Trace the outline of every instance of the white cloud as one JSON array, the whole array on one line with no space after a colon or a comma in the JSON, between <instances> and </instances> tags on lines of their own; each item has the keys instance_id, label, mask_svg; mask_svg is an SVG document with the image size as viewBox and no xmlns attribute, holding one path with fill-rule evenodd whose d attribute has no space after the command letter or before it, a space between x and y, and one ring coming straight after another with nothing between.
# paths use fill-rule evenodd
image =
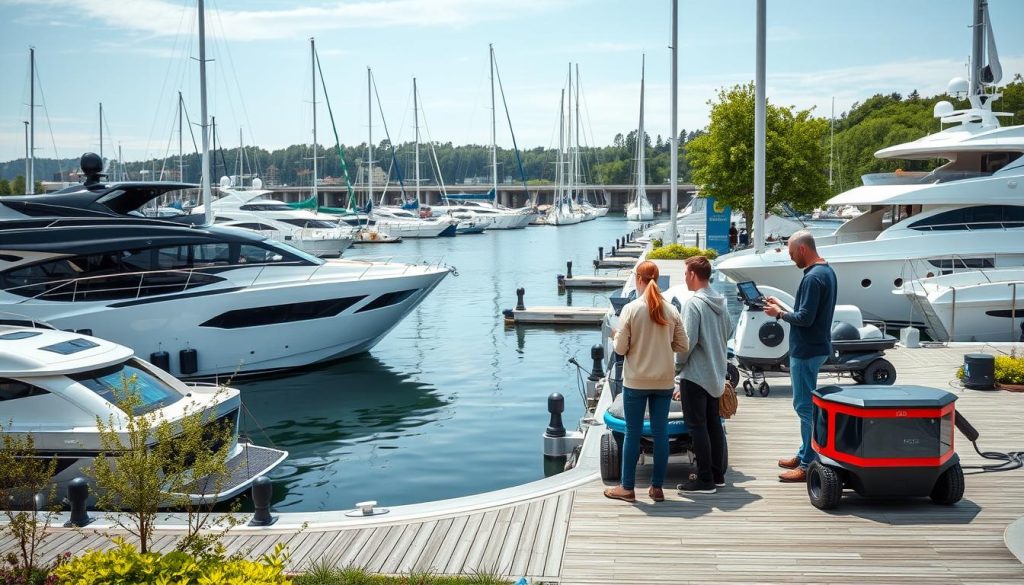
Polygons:
<instances>
[{"instance_id":1,"label":"white cloud","mask_svg":"<svg viewBox=\"0 0 1024 585\"><path fill-rule=\"evenodd\" d=\"M359 0L329 2L314 6L256 10L207 10L208 28L214 23L225 23L215 29L229 41L255 41L303 37L334 30L399 27L441 27L464 28L487 22L499 21L535 13L556 10L571 0L435 0ZM83 21L94 21L113 27L156 37L177 35L184 17L191 18L192 8L169 0L126 0L112 3L107 0L7 0L14 3L39 5L43 3L78 14Z\"/></svg>"}]
</instances>

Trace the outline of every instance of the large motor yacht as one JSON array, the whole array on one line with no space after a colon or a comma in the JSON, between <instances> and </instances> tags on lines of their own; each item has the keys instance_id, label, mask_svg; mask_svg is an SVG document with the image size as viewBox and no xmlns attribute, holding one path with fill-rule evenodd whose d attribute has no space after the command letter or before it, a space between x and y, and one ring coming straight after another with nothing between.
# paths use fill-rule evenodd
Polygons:
<instances>
[{"instance_id":1,"label":"large motor yacht","mask_svg":"<svg viewBox=\"0 0 1024 585\"><path fill-rule=\"evenodd\" d=\"M818 251L836 270L839 284L839 303L859 305L866 317L898 325L925 326L925 320L904 295L891 294L906 282L965 270L1024 267L1024 125L1001 127L992 106L998 97L989 66L982 67L981 54L972 56L972 80L956 78L949 83L949 95L967 95L971 107L957 111L950 102L940 101L934 107L934 115L948 128L915 141L882 149L874 156L887 159L920 160L944 159L946 163L929 172L900 172L866 175L862 185L828 200L831 206L857 206L868 211L843 224L832 236L817 237ZM759 254L734 254L720 258L715 268L735 282L750 280L784 290L795 291L802 275L781 245ZM991 26L975 26L975 35L991 34Z\"/></svg>"},{"instance_id":2,"label":"large motor yacht","mask_svg":"<svg viewBox=\"0 0 1024 585\"><path fill-rule=\"evenodd\" d=\"M125 380L133 380L140 399L133 415L153 415L174 425L189 413L200 413L209 424L228 424L232 432L227 464L229 475L211 482L197 478L186 494L193 503L214 503L231 498L247 489L258 476L268 474L287 457L288 452L238 441L238 421L241 404L239 390L208 385L186 384L134 355L128 347L83 334L36 327L2 324L0 328L0 400L4 421L3 432L19 437L31 435L37 457L56 458L56 475L52 478L62 495L71 479L85 475L85 469L103 449L97 420L111 421L123 444L128 442L127 427L128 414L118 406L118 394L125 391ZM19 321L20 317L0 314L0 322ZM208 487L215 487L216 493L205 493Z\"/></svg>"},{"instance_id":3,"label":"large motor yacht","mask_svg":"<svg viewBox=\"0 0 1024 585\"><path fill-rule=\"evenodd\" d=\"M311 211L295 209L285 203L268 197L270 191L264 190L259 179L255 179L252 188L244 189L232 187L228 178L221 178L220 196L211 205L216 223L254 231L268 238L281 241L315 256L337 259L354 241L352 228L321 217ZM202 204L194 209L192 213L203 214L206 208Z\"/></svg>"},{"instance_id":4,"label":"large motor yacht","mask_svg":"<svg viewBox=\"0 0 1024 585\"><path fill-rule=\"evenodd\" d=\"M191 227L149 218L102 218L44 218L0 222L0 309L51 324L54 328L88 332L130 347L176 375L207 378L218 375L268 373L337 359L369 350L406 316L451 272L448 266L321 259L247 231L217 226Z\"/></svg>"}]
</instances>

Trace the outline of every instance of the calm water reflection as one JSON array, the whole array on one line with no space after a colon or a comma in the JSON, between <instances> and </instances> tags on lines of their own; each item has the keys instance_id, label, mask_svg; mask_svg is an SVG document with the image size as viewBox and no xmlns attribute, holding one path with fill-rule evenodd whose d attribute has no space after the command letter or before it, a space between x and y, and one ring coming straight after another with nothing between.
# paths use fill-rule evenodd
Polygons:
<instances>
[{"instance_id":1,"label":"calm water reflection","mask_svg":"<svg viewBox=\"0 0 1024 585\"><path fill-rule=\"evenodd\" d=\"M567 227L531 227L524 230L490 232L477 236L407 241L397 245L367 246L346 251L346 257L390 257L403 262L442 261L458 268L459 276L448 278L368 355L286 378L239 383L248 412L243 428L255 438L290 450L290 459L275 474L275 508L280 511L349 509L358 501L375 498L383 505L397 505L472 494L528 482L545 476L541 435L547 423L546 396L555 390L566 395L566 424L572 428L583 412L575 368L566 362L571 356L589 365L589 347L599 341L597 329L506 328L500 310L514 306L516 287L526 287L526 305L565 305L569 299L557 293L555 275L564 272L566 260L574 261L574 273L591 273L597 246L608 247L634 226L619 216ZM570 299L573 306L604 305L604 294L575 291Z\"/></svg>"}]
</instances>

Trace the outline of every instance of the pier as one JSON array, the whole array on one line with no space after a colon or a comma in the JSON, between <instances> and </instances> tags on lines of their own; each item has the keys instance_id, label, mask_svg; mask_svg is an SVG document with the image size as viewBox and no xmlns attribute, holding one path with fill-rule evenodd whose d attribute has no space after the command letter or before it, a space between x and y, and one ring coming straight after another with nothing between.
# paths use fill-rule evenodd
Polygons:
<instances>
[{"instance_id":1,"label":"pier","mask_svg":"<svg viewBox=\"0 0 1024 585\"><path fill-rule=\"evenodd\" d=\"M840 509L825 513L810 506L804 484L779 484L775 459L792 453L798 441L798 422L792 410L788 378L774 378L770 397L740 397L738 414L727 423L730 460L726 486L713 495L678 496L672 486L685 479L691 468L670 462L664 503L650 503L645 494L650 465L639 466L636 505L603 498L595 444L601 425L590 428L578 466L562 474L520 486L469 497L400 507L380 516L353 518L339 512L281 514L272 528L235 527L222 541L228 550L255 558L282 542L290 550L289 570L301 571L315 562L360 566L372 572L399 573L415 570L446 574L482 572L559 584L812 582L890 584L949 584L1022 582L1024 567L1011 551L1023 534L1006 528L1024 513L1024 470L967 475L965 499L946 508L926 500L869 500L848 493ZM1019 422L1024 406L1024 393L964 390L951 384L965 353L996 350L983 344L958 344L943 348L896 349L886 354L899 371L899 381L944 388L958 395L957 407L980 431L979 447L989 451L1019 451L1024 441ZM53 528L41 551L45 562L64 552L112 547L104 532L118 534L101 519L83 529ZM153 550L170 551L182 530L181 517L161 516ZM959 434L956 447L965 467L986 463ZM538 459L544 417L538 412ZM823 376L818 384L852 382ZM13 541L4 538L0 550L9 550Z\"/></svg>"}]
</instances>

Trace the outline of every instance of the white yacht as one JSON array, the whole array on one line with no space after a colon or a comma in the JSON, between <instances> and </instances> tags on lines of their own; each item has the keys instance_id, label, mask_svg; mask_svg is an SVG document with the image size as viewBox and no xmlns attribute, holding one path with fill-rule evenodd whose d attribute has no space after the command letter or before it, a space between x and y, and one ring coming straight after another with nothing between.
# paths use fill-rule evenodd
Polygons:
<instances>
[{"instance_id":1,"label":"white yacht","mask_svg":"<svg viewBox=\"0 0 1024 585\"><path fill-rule=\"evenodd\" d=\"M625 211L626 219L632 221L648 221L654 218L654 209L647 196L645 188L646 178L645 164L646 136L644 129L644 68L642 64L642 71L640 101L640 113L636 144L637 155L636 176L636 189L634 198L627 206Z\"/></svg>"},{"instance_id":2,"label":"white yacht","mask_svg":"<svg viewBox=\"0 0 1024 585\"><path fill-rule=\"evenodd\" d=\"M354 237L350 227L325 219L310 211L295 209L283 202L269 198L270 191L263 190L259 179L255 179L252 189L240 189L231 187L229 178L225 177L221 181L220 196L211 205L216 223L253 231L265 237L282 242L318 257L337 258L352 244ZM205 206L201 205L192 210L196 214L204 214Z\"/></svg>"},{"instance_id":3,"label":"white yacht","mask_svg":"<svg viewBox=\"0 0 1024 585\"><path fill-rule=\"evenodd\" d=\"M198 378L267 373L333 360L369 350L420 303L451 271L447 266L322 259L249 232L216 226L190 227L164 221L139 218L44 218L0 223L0 308L68 330L85 331L127 346L144 356L168 355L166 363L150 359L176 375Z\"/></svg>"},{"instance_id":4,"label":"white yacht","mask_svg":"<svg viewBox=\"0 0 1024 585\"><path fill-rule=\"evenodd\" d=\"M678 213L676 218L677 232L680 242L689 245L705 242L707 217L707 198L694 195L683 209ZM778 215L774 213L768 213L765 218L765 231L767 240L774 241L789 237L793 233L806 227L803 223L795 219ZM644 236L650 238L662 238L667 228L667 221L655 225L645 232ZM731 221L741 229L745 227L745 220L742 213L736 212L732 214Z\"/></svg>"},{"instance_id":5,"label":"white yacht","mask_svg":"<svg viewBox=\"0 0 1024 585\"><path fill-rule=\"evenodd\" d=\"M454 214L463 214L476 218L490 220L487 229L518 229L525 228L534 218L531 208L510 209L492 202L469 199L460 199L456 196L449 196L449 201L447 205L443 204L430 206L431 213L435 217Z\"/></svg>"},{"instance_id":6,"label":"white yacht","mask_svg":"<svg viewBox=\"0 0 1024 585\"><path fill-rule=\"evenodd\" d=\"M393 236L404 238L419 238L450 237L456 235L458 222L450 217L422 218L412 211L396 206L373 206L371 210L369 216L376 221L377 230Z\"/></svg>"},{"instance_id":7,"label":"white yacht","mask_svg":"<svg viewBox=\"0 0 1024 585\"><path fill-rule=\"evenodd\" d=\"M141 401L133 414L161 417L173 425L189 412L201 414L209 425L224 424L231 428L231 443L226 466L230 475L210 483L197 478L186 495L194 503L212 503L229 499L249 488L254 480L276 468L288 456L287 452L238 440L238 422L241 403L239 390L210 385L186 384L149 363L134 356L132 350L124 346L84 334L8 323L22 320L17 316L2 314L0 320L0 362L0 400L4 421L3 432L19 437L31 435L37 456L56 459L56 474L53 478L59 495L66 493L67 484L73 479L85 475L84 470L103 449L97 422L111 420L122 441L127 442L127 413L117 406L117 393L124 392L125 379L134 379ZM216 485L216 493L204 493L206 485Z\"/></svg>"},{"instance_id":8,"label":"white yacht","mask_svg":"<svg viewBox=\"0 0 1024 585\"><path fill-rule=\"evenodd\" d=\"M982 55L972 55L972 81L956 78L949 83L950 95L967 95L971 107L957 112L951 102L937 102L933 114L948 128L915 141L882 149L875 154L879 158L917 160L943 159L947 162L931 172L897 172L864 176L864 185L840 194L827 202L833 206L857 206L868 211L841 225L833 235L817 238L819 252L835 269L840 287L838 303L859 305L866 317L900 325L925 326L925 318L902 296L891 293L909 280L934 277L967 270L1016 268L1024 265L1024 125L1001 127L992 106L1000 94L995 92L991 66L981 67ZM750 280L784 290L795 291L802 275L792 263L784 246L776 246L760 254L727 255L719 259L715 268L734 281ZM975 27L974 35L991 34L991 25ZM884 215L890 214L891 224L883 224Z\"/></svg>"},{"instance_id":9,"label":"white yacht","mask_svg":"<svg viewBox=\"0 0 1024 585\"><path fill-rule=\"evenodd\" d=\"M1020 341L1024 339L1024 267L1002 269L966 271L908 281L892 292L908 298L918 314L923 317L926 331L931 339L938 341Z\"/></svg>"}]
</instances>

